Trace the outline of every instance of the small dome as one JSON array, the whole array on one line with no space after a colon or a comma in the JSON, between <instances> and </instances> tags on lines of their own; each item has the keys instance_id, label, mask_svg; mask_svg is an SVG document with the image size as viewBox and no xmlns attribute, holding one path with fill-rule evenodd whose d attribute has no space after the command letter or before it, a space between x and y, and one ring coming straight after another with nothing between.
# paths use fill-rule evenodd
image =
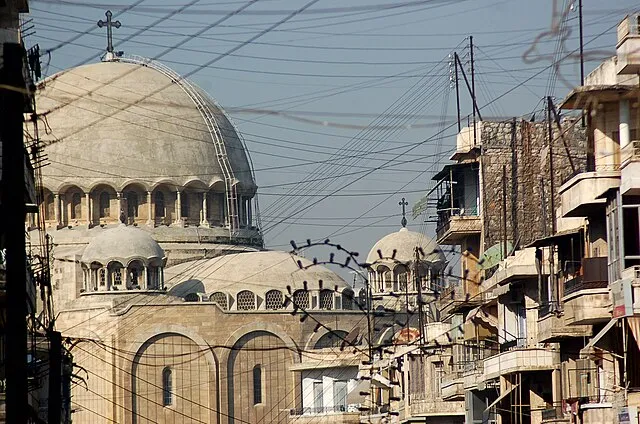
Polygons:
<instances>
[{"instance_id":1,"label":"small dome","mask_svg":"<svg viewBox=\"0 0 640 424\"><path fill-rule=\"evenodd\" d=\"M308 281L308 290L317 290L319 286L319 280L323 280L323 287L332 290L337 286L339 290L350 286L340 276L328 269L319 265L304 269L299 268L297 261L301 261L303 267L311 265L312 261L281 251L261 251L225 255L213 258L187 262L165 269L165 283L172 295L183 296L194 291L209 294L220 291L230 293L235 293L245 290L249 290L257 294L274 289L286 292L288 285L293 290L304 288L303 282Z\"/></svg>"},{"instance_id":2,"label":"small dome","mask_svg":"<svg viewBox=\"0 0 640 424\"><path fill-rule=\"evenodd\" d=\"M120 224L117 227L106 229L92 240L85 249L81 260L85 263L99 262L104 265L111 261L118 261L125 265L135 259L139 259L148 262L153 259L165 260L165 252L159 245L146 231L130 226Z\"/></svg>"},{"instance_id":3,"label":"small dome","mask_svg":"<svg viewBox=\"0 0 640 424\"><path fill-rule=\"evenodd\" d=\"M398 231L387 235L378 241L369 252L367 259L367 263L373 263L381 259L376 251L380 250L383 257L392 257L394 248L396 251L395 259L401 262L413 262L415 255L414 250L417 246L422 248L425 256L422 260L432 264L442 264L443 267L446 262L446 258L439 245L431 238L421 233L410 231L406 228L402 228Z\"/></svg>"}]
</instances>

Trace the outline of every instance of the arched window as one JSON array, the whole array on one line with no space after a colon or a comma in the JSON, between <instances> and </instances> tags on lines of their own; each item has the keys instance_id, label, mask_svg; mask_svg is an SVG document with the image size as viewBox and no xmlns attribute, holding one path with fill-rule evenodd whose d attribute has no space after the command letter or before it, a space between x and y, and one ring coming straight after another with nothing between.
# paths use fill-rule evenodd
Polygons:
<instances>
[{"instance_id":1,"label":"arched window","mask_svg":"<svg viewBox=\"0 0 640 424\"><path fill-rule=\"evenodd\" d=\"M329 310L333 309L334 305L334 299L333 290L324 289L320 291L320 295L319 304L320 309Z\"/></svg>"},{"instance_id":2,"label":"arched window","mask_svg":"<svg viewBox=\"0 0 640 424\"><path fill-rule=\"evenodd\" d=\"M106 270L103 268L102 267L99 271L99 283L101 287L104 287L106 284Z\"/></svg>"},{"instance_id":3,"label":"arched window","mask_svg":"<svg viewBox=\"0 0 640 424\"><path fill-rule=\"evenodd\" d=\"M310 307L309 292L306 290L296 290L293 294L293 301L294 305L298 307L299 309L308 310Z\"/></svg>"},{"instance_id":4,"label":"arched window","mask_svg":"<svg viewBox=\"0 0 640 424\"><path fill-rule=\"evenodd\" d=\"M144 271L144 266L141 261L136 260L131 262L128 266L127 270L128 284L128 288L132 288L136 289L141 288L145 288L143 283Z\"/></svg>"},{"instance_id":5,"label":"arched window","mask_svg":"<svg viewBox=\"0 0 640 424\"><path fill-rule=\"evenodd\" d=\"M71 201L71 219L79 219L82 217L81 206L81 194L77 192L76 192L72 194Z\"/></svg>"},{"instance_id":6,"label":"arched window","mask_svg":"<svg viewBox=\"0 0 640 424\"><path fill-rule=\"evenodd\" d=\"M253 369L253 404L255 405L263 403L262 388L262 369L260 364L256 364Z\"/></svg>"},{"instance_id":7,"label":"arched window","mask_svg":"<svg viewBox=\"0 0 640 424\"><path fill-rule=\"evenodd\" d=\"M196 293L188 293L184 298L186 302L196 302L200 301L200 298L198 294Z\"/></svg>"},{"instance_id":8,"label":"arched window","mask_svg":"<svg viewBox=\"0 0 640 424\"><path fill-rule=\"evenodd\" d=\"M158 190L155 194L154 202L155 208L155 217L160 218L166 217L165 216L165 200L164 193Z\"/></svg>"},{"instance_id":9,"label":"arched window","mask_svg":"<svg viewBox=\"0 0 640 424\"><path fill-rule=\"evenodd\" d=\"M139 202L138 195L136 192L130 191L126 193L127 205L127 217L138 217L138 208Z\"/></svg>"},{"instance_id":10,"label":"arched window","mask_svg":"<svg viewBox=\"0 0 640 424\"><path fill-rule=\"evenodd\" d=\"M265 298L265 308L269 310L275 310L283 308L283 295L281 291L277 290L271 290L266 293Z\"/></svg>"},{"instance_id":11,"label":"arched window","mask_svg":"<svg viewBox=\"0 0 640 424\"><path fill-rule=\"evenodd\" d=\"M49 192L45 195L44 200L44 210L45 220L50 220L54 219L55 215L55 207L54 203L55 199L54 195Z\"/></svg>"},{"instance_id":12,"label":"arched window","mask_svg":"<svg viewBox=\"0 0 640 424\"><path fill-rule=\"evenodd\" d=\"M189 217L190 210L189 205L189 196L187 192L184 191L180 193L181 199L181 215L184 219Z\"/></svg>"},{"instance_id":13,"label":"arched window","mask_svg":"<svg viewBox=\"0 0 640 424\"><path fill-rule=\"evenodd\" d=\"M110 196L108 192L103 190L100 194L99 199L99 217L101 218L105 218L110 216Z\"/></svg>"},{"instance_id":14,"label":"arched window","mask_svg":"<svg viewBox=\"0 0 640 424\"><path fill-rule=\"evenodd\" d=\"M354 297L354 293L353 291L349 289L344 289L346 290L343 290L341 298L342 298L342 309L345 310L349 310L353 309Z\"/></svg>"},{"instance_id":15,"label":"arched window","mask_svg":"<svg viewBox=\"0 0 640 424\"><path fill-rule=\"evenodd\" d=\"M256 310L256 300L254 292L244 290L238 293L236 301L237 301L237 310Z\"/></svg>"},{"instance_id":16,"label":"arched window","mask_svg":"<svg viewBox=\"0 0 640 424\"><path fill-rule=\"evenodd\" d=\"M396 290L403 291L407 292L408 288L408 272L407 268L403 265L398 265L394 270L396 278L395 279L397 287Z\"/></svg>"},{"instance_id":17,"label":"arched window","mask_svg":"<svg viewBox=\"0 0 640 424\"><path fill-rule=\"evenodd\" d=\"M390 270L387 266L380 266L377 268L378 292L389 292L393 290L393 283L392 274Z\"/></svg>"},{"instance_id":18,"label":"arched window","mask_svg":"<svg viewBox=\"0 0 640 424\"><path fill-rule=\"evenodd\" d=\"M228 309L228 305L227 296L225 293L220 292L216 292L211 295L210 296L209 300L212 302L216 303L221 309L226 310Z\"/></svg>"},{"instance_id":19,"label":"arched window","mask_svg":"<svg viewBox=\"0 0 640 424\"><path fill-rule=\"evenodd\" d=\"M109 265L109 269L111 278L111 283L116 289L122 285L123 279L123 265L118 262L114 262Z\"/></svg>"},{"instance_id":20,"label":"arched window","mask_svg":"<svg viewBox=\"0 0 640 424\"><path fill-rule=\"evenodd\" d=\"M163 396L163 406L169 406L173 404L172 381L172 371L170 367L165 367L162 372Z\"/></svg>"}]
</instances>

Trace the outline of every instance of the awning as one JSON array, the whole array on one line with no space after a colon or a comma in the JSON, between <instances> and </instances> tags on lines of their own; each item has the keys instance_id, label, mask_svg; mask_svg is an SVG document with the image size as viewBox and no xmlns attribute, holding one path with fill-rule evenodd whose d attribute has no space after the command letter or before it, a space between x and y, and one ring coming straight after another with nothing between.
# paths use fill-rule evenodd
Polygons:
<instances>
[{"instance_id":1,"label":"awning","mask_svg":"<svg viewBox=\"0 0 640 424\"><path fill-rule=\"evenodd\" d=\"M451 171L456 171L461 168L470 167L473 165L477 166L477 162L462 162L460 163L453 163L445 165L439 172L432 177L432 180L438 181L449 178Z\"/></svg>"},{"instance_id":2,"label":"awning","mask_svg":"<svg viewBox=\"0 0 640 424\"><path fill-rule=\"evenodd\" d=\"M476 320L481 322L487 325L497 329L498 327L498 320L484 311L480 305L470 311L467 316L466 321Z\"/></svg>"},{"instance_id":3,"label":"awning","mask_svg":"<svg viewBox=\"0 0 640 424\"><path fill-rule=\"evenodd\" d=\"M612 318L587 344L584 348L580 350L580 354L589 354L598 341L618 322L618 318Z\"/></svg>"},{"instance_id":4,"label":"awning","mask_svg":"<svg viewBox=\"0 0 640 424\"><path fill-rule=\"evenodd\" d=\"M484 410L485 414L487 412L496 405L514 390L520 385L518 384L512 386L502 394Z\"/></svg>"},{"instance_id":5,"label":"awning","mask_svg":"<svg viewBox=\"0 0 640 424\"><path fill-rule=\"evenodd\" d=\"M584 231L584 227L575 228L561 231L560 231L553 235L545 237L538 239L526 246L527 247L542 247L549 246L557 244L560 240L574 236Z\"/></svg>"}]
</instances>

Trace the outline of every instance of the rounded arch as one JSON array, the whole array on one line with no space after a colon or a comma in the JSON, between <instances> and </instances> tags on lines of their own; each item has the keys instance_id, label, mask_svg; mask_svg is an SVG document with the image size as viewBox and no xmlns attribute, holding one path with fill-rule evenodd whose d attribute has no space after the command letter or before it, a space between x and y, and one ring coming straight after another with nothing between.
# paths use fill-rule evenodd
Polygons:
<instances>
[{"instance_id":1,"label":"rounded arch","mask_svg":"<svg viewBox=\"0 0 640 424\"><path fill-rule=\"evenodd\" d=\"M220 292L214 292L209 296L209 300L214 303L218 305L222 310L228 310L229 305L228 302L228 296L226 293Z\"/></svg>"},{"instance_id":2,"label":"rounded arch","mask_svg":"<svg viewBox=\"0 0 640 424\"><path fill-rule=\"evenodd\" d=\"M347 288L343 289L341 295L341 309L346 310L351 310L355 308L356 303L355 294L353 290L351 288L347 287Z\"/></svg>"},{"instance_id":3,"label":"rounded arch","mask_svg":"<svg viewBox=\"0 0 640 424\"><path fill-rule=\"evenodd\" d=\"M334 309L334 298L335 298L333 290L326 289L322 289L319 293L319 301L318 303L319 309L326 310L330 310Z\"/></svg>"},{"instance_id":4,"label":"rounded arch","mask_svg":"<svg viewBox=\"0 0 640 424\"><path fill-rule=\"evenodd\" d=\"M126 405L132 412L134 423L143 417L152 421L164 421L163 414L167 413L182 417L187 416L186 413L209 417L208 422L218 422L219 400L217 387L214 382L218 379L219 369L219 360L208 344L198 333L179 325L167 325L167 332L155 333L151 330L143 332L138 338L145 341L129 343L131 351L135 353L133 360L129 363L131 368L130 379L131 389L128 393ZM166 395L163 378L166 368L171 370L173 383L172 392L172 409L166 410L159 405L167 406L162 397ZM167 348L178 349L179 355L166 355ZM193 383L189 385L180 385L186 377ZM144 359L148 353L149 359Z\"/></svg>"},{"instance_id":5,"label":"rounded arch","mask_svg":"<svg viewBox=\"0 0 640 424\"><path fill-rule=\"evenodd\" d=\"M52 191L47 188L42 188L42 200L41 211L46 221L50 221L55 219L55 197Z\"/></svg>"},{"instance_id":6,"label":"rounded arch","mask_svg":"<svg viewBox=\"0 0 640 424\"><path fill-rule=\"evenodd\" d=\"M128 190L137 190L145 192L150 191L150 187L145 181L136 179L129 179L125 181L120 185L120 190L118 191L124 192Z\"/></svg>"},{"instance_id":7,"label":"rounded arch","mask_svg":"<svg viewBox=\"0 0 640 424\"><path fill-rule=\"evenodd\" d=\"M314 349L337 348L341 347L341 346L348 334L348 332L343 330L334 330L332 331L328 331L318 339L314 344Z\"/></svg>"},{"instance_id":8,"label":"rounded arch","mask_svg":"<svg viewBox=\"0 0 640 424\"><path fill-rule=\"evenodd\" d=\"M300 289L293 292L292 300L293 300L294 307L304 310L310 309L310 294L308 290Z\"/></svg>"},{"instance_id":9,"label":"rounded arch","mask_svg":"<svg viewBox=\"0 0 640 424\"><path fill-rule=\"evenodd\" d=\"M107 220L119 218L117 191L111 184L105 183L97 183L92 186L90 193L94 203L93 212L93 219L103 219Z\"/></svg>"}]
</instances>

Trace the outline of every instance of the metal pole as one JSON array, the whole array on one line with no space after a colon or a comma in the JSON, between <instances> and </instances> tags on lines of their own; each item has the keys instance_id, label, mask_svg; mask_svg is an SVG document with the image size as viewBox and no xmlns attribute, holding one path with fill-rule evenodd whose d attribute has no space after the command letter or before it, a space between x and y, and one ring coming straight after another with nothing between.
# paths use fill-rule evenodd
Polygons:
<instances>
[{"instance_id":1,"label":"metal pole","mask_svg":"<svg viewBox=\"0 0 640 424\"><path fill-rule=\"evenodd\" d=\"M416 246L414 249L414 280L417 288L418 294L418 320L419 328L420 346L422 346L424 329L423 316L422 294L421 283L419 273L419 268L420 258L419 247Z\"/></svg>"},{"instance_id":2,"label":"metal pole","mask_svg":"<svg viewBox=\"0 0 640 424\"><path fill-rule=\"evenodd\" d=\"M580 64L580 81L581 85L584 85L584 58L583 27L583 19L582 4L582 0L578 0L579 24L579 40L580 46L579 44Z\"/></svg>"},{"instance_id":3,"label":"metal pole","mask_svg":"<svg viewBox=\"0 0 640 424\"><path fill-rule=\"evenodd\" d=\"M506 183L507 176L507 172L506 165L503 165L502 188L502 208L503 246L503 260L507 257L508 252L507 251L507 193L506 195L507 187L507 181Z\"/></svg>"},{"instance_id":4,"label":"metal pole","mask_svg":"<svg viewBox=\"0 0 640 424\"><path fill-rule=\"evenodd\" d=\"M470 36L470 55L471 77L471 85L472 97L473 105L472 103L473 115L473 126L474 142L474 146L477 146L476 125L476 101L475 82L474 59L473 36Z\"/></svg>"},{"instance_id":5,"label":"metal pole","mask_svg":"<svg viewBox=\"0 0 640 424\"><path fill-rule=\"evenodd\" d=\"M457 115L458 131L460 134L461 130L461 120L460 103L459 88L458 65L457 53L454 53L455 81L456 97Z\"/></svg>"},{"instance_id":6,"label":"metal pole","mask_svg":"<svg viewBox=\"0 0 640 424\"><path fill-rule=\"evenodd\" d=\"M24 89L26 85L22 75L24 50L20 44L12 43L3 43L3 67L0 71L0 111L3 117L3 123L0 127L0 140L2 144L2 214L4 227L3 238L6 251L6 318L5 324L6 342L4 346L6 358L6 422L14 424L26 424L28 407L27 366L27 293L25 239L24 226L26 214L24 195L25 191L23 129L23 117L25 102Z\"/></svg>"},{"instance_id":7,"label":"metal pole","mask_svg":"<svg viewBox=\"0 0 640 424\"><path fill-rule=\"evenodd\" d=\"M550 195L551 217L552 235L556 233L555 206L555 194L554 177L553 144L553 138L552 117L551 117L553 106L552 100L549 95L547 98L548 107L547 107L549 147L549 162L550 184Z\"/></svg>"}]
</instances>

